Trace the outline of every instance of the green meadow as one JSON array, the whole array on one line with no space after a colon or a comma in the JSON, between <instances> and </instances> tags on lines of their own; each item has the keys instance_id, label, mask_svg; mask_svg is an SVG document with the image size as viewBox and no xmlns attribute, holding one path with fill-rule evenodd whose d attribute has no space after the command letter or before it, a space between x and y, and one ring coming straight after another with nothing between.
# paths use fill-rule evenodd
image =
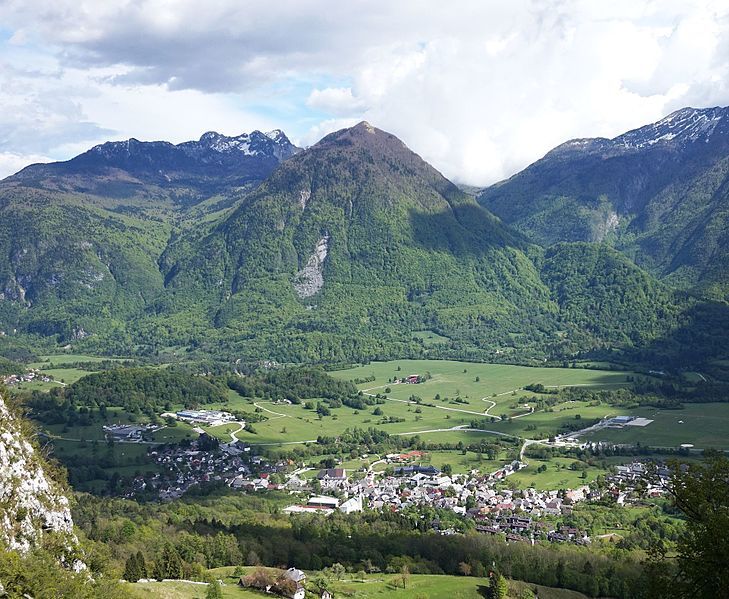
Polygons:
<instances>
[{"instance_id":1,"label":"green meadow","mask_svg":"<svg viewBox=\"0 0 729 599\"><path fill-rule=\"evenodd\" d=\"M357 575L346 575L340 580L330 580L334 597L351 597L355 599L377 599L381 598L408 599L415 597L421 597L427 599L480 599L485 596L489 581L484 578L460 576L430 575L411 575L407 581L405 589L394 574L368 574L363 576ZM134 598L184 599L204 599L208 588L204 585L175 581L125 584L125 590L129 590ZM223 582L222 593L224 598L250 599L268 597L272 595L250 589L246 589L237 585L237 577L232 576L232 568L218 568L210 571L211 575ZM515 596L524 589L537 590L540 599L585 599L585 595L572 591L540 586L517 581L509 581L510 592ZM311 572L309 578L316 578L317 573ZM245 568L248 573L253 568Z\"/></svg>"},{"instance_id":2,"label":"green meadow","mask_svg":"<svg viewBox=\"0 0 729 599\"><path fill-rule=\"evenodd\" d=\"M676 447L684 443L692 444L701 449L710 448L729 449L729 403L711 403L707 404L686 404L682 410L661 410L649 407L632 410L631 415L638 416L653 420L653 422L644 427L627 426L620 429L604 429L589 435L585 440L596 441L607 441L617 443L639 443L659 447Z\"/></svg>"},{"instance_id":3,"label":"green meadow","mask_svg":"<svg viewBox=\"0 0 729 599\"><path fill-rule=\"evenodd\" d=\"M386 362L375 362L355 368L331 372L332 377L348 380L362 379L374 377L375 381L358 384L359 389L382 393L387 386L392 390L387 396L405 400L414 393L426 400L432 400L436 395L453 398L459 395L472 402L474 409L484 409L490 404L482 402L483 398L496 402L497 407L509 404L516 397L524 395L523 386L540 383L546 387L585 386L612 388L630 386L627 377L635 374L630 372L570 368L549 368L434 360L398 360ZM391 380L413 374L424 375L430 373L431 379L416 385L393 385Z\"/></svg>"}]
</instances>

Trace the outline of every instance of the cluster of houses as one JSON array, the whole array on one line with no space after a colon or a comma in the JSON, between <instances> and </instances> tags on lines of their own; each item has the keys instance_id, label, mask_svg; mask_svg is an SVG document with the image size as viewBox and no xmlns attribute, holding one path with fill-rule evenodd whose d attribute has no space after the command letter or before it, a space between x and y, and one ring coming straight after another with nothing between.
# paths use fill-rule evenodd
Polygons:
<instances>
[{"instance_id":1,"label":"cluster of houses","mask_svg":"<svg viewBox=\"0 0 729 599\"><path fill-rule=\"evenodd\" d=\"M16 386L22 383L38 381L45 382L51 382L55 379L49 375L36 370L30 370L22 374L11 374L0 378L0 380L4 385L9 387Z\"/></svg>"},{"instance_id":2,"label":"cluster of houses","mask_svg":"<svg viewBox=\"0 0 729 599\"><path fill-rule=\"evenodd\" d=\"M533 544L537 541L544 540L552 542L570 542L580 545L588 545L591 541L587 533L576 528L564 525L557 525L551 521L539 520L533 520L530 516L516 515L504 515L491 519L479 513L473 515L476 522L476 531L484 534L495 535L503 535L507 541L518 542L528 542Z\"/></svg>"},{"instance_id":3,"label":"cluster of houses","mask_svg":"<svg viewBox=\"0 0 729 599\"><path fill-rule=\"evenodd\" d=\"M656 498L665 494L670 482L670 470L662 464L651 467L641 462L634 462L629 464L616 466L613 473L605 477L608 488L607 493L612 496L618 505L641 502L644 498Z\"/></svg>"},{"instance_id":4,"label":"cluster of houses","mask_svg":"<svg viewBox=\"0 0 729 599\"><path fill-rule=\"evenodd\" d=\"M274 489L284 487L271 483L270 476L275 473L282 473L291 466L288 462L271 463L260 456L251 456L242 443L221 444L213 448L204 449L206 436L202 435L197 440L185 445L163 445L150 449L149 454L158 466L158 472L151 476L137 476L132 483L132 487L125 496L132 497L143 493L148 494L152 488L160 499L164 501L178 499L193 486L213 482L219 482L242 491L254 491Z\"/></svg>"},{"instance_id":5,"label":"cluster of houses","mask_svg":"<svg viewBox=\"0 0 729 599\"><path fill-rule=\"evenodd\" d=\"M474 519L478 531L494 534L505 534L508 539L518 536L520 541L541 540L582 544L589 543L587 535L580 531L560 529L555 522L562 516L569 515L576 503L598 497L587 485L565 491L551 491L496 489L497 482L525 465L515 460L492 473L484 474L477 473L454 475L446 475L433 466L412 464L395 467L393 475L368 470L361 478L350 479L343 468L320 470L316 476L322 487L334 492L337 496L312 495L307 501L289 506L283 511L288 514L319 512L330 515L338 510L344 513L368 509L395 511L428 506L451 511L466 518ZM292 492L302 492L312 488L306 480L292 474L283 487ZM387 456L397 463L399 456ZM441 535L456 531L445 530Z\"/></svg>"},{"instance_id":6,"label":"cluster of houses","mask_svg":"<svg viewBox=\"0 0 729 599\"><path fill-rule=\"evenodd\" d=\"M474 522L477 530L485 534L504 534L507 540L533 542L537 540L586 544L591 539L582 531L558 526L559 519L570 514L576 503L599 499L602 493L586 485L574 489L541 491L531 488L516 490L501 488L503 479L527 465L515 459L491 473L445 474L434 466L412 463L424 457L423 452L387 455L385 461L395 467L383 472L364 468L351 478L344 467L324 468L315 473L318 484L301 475L305 469L293 470L290 461L270 462L261 456L251 455L250 448L239 442L211 445L204 442L204 434L198 440L188 444L156 447L149 452L161 468L153 477L134 479L135 488L128 496L153 488L162 500L178 499L193 485L213 481L219 481L241 492L279 490L309 498L294 502L283 511L290 514L319 512L325 514L358 512L364 509L395 511L425 507L448 510ZM669 476L668 470L661 467L652 470L658 474L649 477L645 463L635 462L624 466L618 466L607 479L608 489L601 492L612 494L620 505L645 495L656 496L662 493ZM445 535L456 531L438 531Z\"/></svg>"}]
</instances>

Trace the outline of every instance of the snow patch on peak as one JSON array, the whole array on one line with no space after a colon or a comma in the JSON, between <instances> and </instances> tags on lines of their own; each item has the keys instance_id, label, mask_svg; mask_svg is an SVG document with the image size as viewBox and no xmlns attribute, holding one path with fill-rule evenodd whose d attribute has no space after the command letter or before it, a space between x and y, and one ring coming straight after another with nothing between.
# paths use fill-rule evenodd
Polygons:
<instances>
[{"instance_id":1,"label":"snow patch on peak","mask_svg":"<svg viewBox=\"0 0 729 599\"><path fill-rule=\"evenodd\" d=\"M689 107L681 109L670 114L657 122L626 133L616 138L612 141L627 148L640 149L650 147L658 143L673 142L691 142L702 141L707 142L720 122L729 115L729 110L725 108L694 109Z\"/></svg>"},{"instance_id":2,"label":"snow patch on peak","mask_svg":"<svg viewBox=\"0 0 729 599\"><path fill-rule=\"evenodd\" d=\"M268 138L276 143L290 143L287 137L283 131L279 129L274 129L263 134Z\"/></svg>"}]
</instances>

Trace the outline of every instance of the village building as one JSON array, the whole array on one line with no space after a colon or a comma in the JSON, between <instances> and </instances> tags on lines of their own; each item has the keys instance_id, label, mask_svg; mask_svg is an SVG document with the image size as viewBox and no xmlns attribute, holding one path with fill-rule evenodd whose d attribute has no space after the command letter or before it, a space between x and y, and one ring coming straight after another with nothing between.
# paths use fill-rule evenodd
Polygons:
<instances>
[{"instance_id":1,"label":"village building","mask_svg":"<svg viewBox=\"0 0 729 599\"><path fill-rule=\"evenodd\" d=\"M317 475L317 478L321 485L321 488L325 490L333 490L339 488L341 488L346 485L348 479L345 468L332 468L330 469L321 469Z\"/></svg>"}]
</instances>

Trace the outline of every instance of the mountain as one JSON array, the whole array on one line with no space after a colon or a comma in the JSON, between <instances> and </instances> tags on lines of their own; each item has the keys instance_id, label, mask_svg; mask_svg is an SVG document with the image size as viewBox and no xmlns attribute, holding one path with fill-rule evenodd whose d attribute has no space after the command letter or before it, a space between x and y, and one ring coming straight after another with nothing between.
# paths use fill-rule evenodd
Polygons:
<instances>
[{"instance_id":1,"label":"mountain","mask_svg":"<svg viewBox=\"0 0 729 599\"><path fill-rule=\"evenodd\" d=\"M518 335L531 318L547 317L554 309L537 271L527 254L531 246L391 135L362 122L354 127L331 134L314 146L283 163L266 182L242 200L237 208L202 234L198 230L170 245L162 260L167 287L176 297L197 290L191 305L206 301L210 317L228 344L237 341L249 357L276 347L278 359L297 360L316 359L318 351L337 360L416 346L411 332L432 327L477 347L489 343L509 343L496 337L512 327ZM256 334L266 330L266 341Z\"/></svg>"},{"instance_id":2,"label":"mountain","mask_svg":"<svg viewBox=\"0 0 729 599\"><path fill-rule=\"evenodd\" d=\"M0 182L0 331L19 329L44 336L53 335L64 342L85 337L87 331L123 327L126 319L164 291L164 280L157 263L171 237L184 228L196 226L201 219L213 218L229 209L238 199L265 179L279 163L299 151L280 130L264 134L257 131L235 137L206 132L198 141L181 143L125 141L104 143L66 162L32 165Z\"/></svg>"},{"instance_id":3,"label":"mountain","mask_svg":"<svg viewBox=\"0 0 729 599\"><path fill-rule=\"evenodd\" d=\"M505 225L420 158L395 137L364 123L335 133L282 164L267 181L242 200L236 209L204 231L196 230L172 243L161 259L168 295L145 321L149 328L163 320L169 332L182 321L204 331L200 307L215 326L214 346L249 359L263 355L285 361L353 361L361 358L406 355L501 357L519 355L542 356L558 347L584 347L650 338L668 326L669 315L654 316L642 323L646 300L657 288L668 306L674 301L672 293L627 260L604 260L593 279L612 278L614 283L602 285L600 301L593 301L593 325L613 317L612 308L619 302L625 307L619 323L590 331L579 329L574 320L565 320L561 306L574 306L568 293L556 294L552 281L559 264L564 271L569 260L585 263L573 254L545 257L542 250ZM435 330L443 339L440 345L425 348L416 338L421 330ZM626 295L619 285L620 276L629 276L638 293ZM197 341L203 345L212 341L209 333Z\"/></svg>"},{"instance_id":4,"label":"mountain","mask_svg":"<svg viewBox=\"0 0 729 599\"><path fill-rule=\"evenodd\" d=\"M145 192L144 186L154 186L170 192L177 201L193 203L224 189L249 186L265 179L280 162L292 156L299 151L281 130L265 133L255 131L231 138L215 132L204 133L198 141L189 141L175 145L164 141L142 142L132 138L125 141L103 143L68 161L31 165L4 180L4 184L11 184L54 190L89 193L115 197L128 197Z\"/></svg>"},{"instance_id":5,"label":"mountain","mask_svg":"<svg viewBox=\"0 0 729 599\"><path fill-rule=\"evenodd\" d=\"M623 252L639 265L670 284L717 299L729 299L729 221L729 108L685 109L673 113L661 120L611 139L577 139L564 143L524 170L505 181L483 190L478 197L478 202L535 242L545 246L566 241L607 242Z\"/></svg>"},{"instance_id":6,"label":"mountain","mask_svg":"<svg viewBox=\"0 0 729 599\"><path fill-rule=\"evenodd\" d=\"M609 247L587 243L544 248L484 208L390 134L364 123L330 134L309 149L297 153L282 133L225 138L213 133L187 144L105 143L66 163L28 168L0 185L0 304L0 330L32 334L83 349L121 354L152 353L178 347L200 357L289 362L346 362L412 356L512 360L538 362L600 348L630 348L653 343L677 325L686 303L672 288ZM263 180L240 186L241 166L233 175L229 161L255 160L265 151L266 160L280 159ZM274 144L287 150L277 159Z\"/></svg>"}]
</instances>

